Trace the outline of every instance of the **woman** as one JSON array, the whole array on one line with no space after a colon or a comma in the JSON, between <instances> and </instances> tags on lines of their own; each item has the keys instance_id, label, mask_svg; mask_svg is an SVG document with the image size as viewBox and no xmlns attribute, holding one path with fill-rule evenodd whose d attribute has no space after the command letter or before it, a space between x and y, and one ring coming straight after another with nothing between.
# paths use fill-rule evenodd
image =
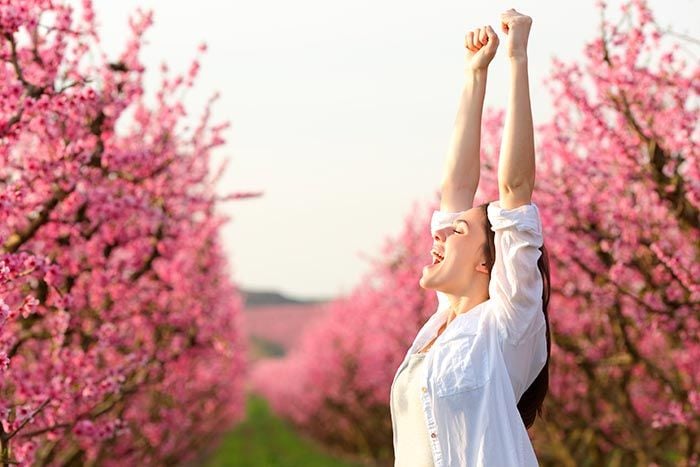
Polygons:
<instances>
[{"instance_id":1,"label":"woman","mask_svg":"<svg viewBox=\"0 0 700 467\"><path fill-rule=\"evenodd\" d=\"M420 287L438 291L439 307L420 330L395 375L391 390L391 412L396 467L538 466L537 460L527 432L541 408L548 386L548 368L550 341L547 307L549 299L549 270L538 207L531 200L535 179L534 143L527 74L527 41L532 19L511 9L501 14L501 26L507 37L506 48L512 76L509 101L498 165L499 200L472 207L479 179L480 128L488 65L494 57L499 41L491 26L475 29L466 35L467 60L466 77L442 185L440 210L434 212L431 222L433 264L424 267Z\"/></svg>"}]
</instances>

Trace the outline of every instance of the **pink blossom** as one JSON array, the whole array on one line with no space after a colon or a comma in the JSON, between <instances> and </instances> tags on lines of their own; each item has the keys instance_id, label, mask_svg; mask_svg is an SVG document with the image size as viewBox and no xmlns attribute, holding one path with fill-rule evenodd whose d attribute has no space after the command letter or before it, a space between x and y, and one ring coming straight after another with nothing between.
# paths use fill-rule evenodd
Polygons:
<instances>
[{"instance_id":1,"label":"pink blossom","mask_svg":"<svg viewBox=\"0 0 700 467\"><path fill-rule=\"evenodd\" d=\"M20 76L11 64L0 69L0 170L4 175L0 198L0 367L0 422L5 431L20 430L8 441L13 460L20 465L42 464L77 454L84 463L104 465L153 465L192 457L191 438L215 443L224 431L243 416L246 351L237 317L243 308L218 237L223 219L214 214L217 200L208 181L211 148L224 142L222 124L210 121L210 105L202 113L197 134L183 134L182 86L173 81L160 89L160 99L153 105L144 101L143 70L140 54L144 33L152 23L152 13L139 10L132 18L122 53L109 62L105 56L85 59L97 46L96 16L90 0L82 0L82 17L61 2L31 0L23 2L0 1L0 23L6 52L14 43ZM192 86L198 62L189 74L177 76ZM145 433L159 434L149 446ZM24 39L36 30L36 43ZM137 110L127 122L126 108ZM124 124L125 131L115 132L116 125Z\"/></svg>"}]
</instances>

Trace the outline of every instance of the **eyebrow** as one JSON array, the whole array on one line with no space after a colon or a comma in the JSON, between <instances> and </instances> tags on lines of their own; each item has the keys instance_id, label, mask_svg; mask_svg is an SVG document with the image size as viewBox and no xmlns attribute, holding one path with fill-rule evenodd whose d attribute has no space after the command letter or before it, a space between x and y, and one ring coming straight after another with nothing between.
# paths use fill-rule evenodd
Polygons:
<instances>
[{"instance_id":1,"label":"eyebrow","mask_svg":"<svg viewBox=\"0 0 700 467\"><path fill-rule=\"evenodd\" d=\"M469 223L466 220L462 219L458 219L454 222L461 222L465 223L467 227L469 227Z\"/></svg>"}]
</instances>

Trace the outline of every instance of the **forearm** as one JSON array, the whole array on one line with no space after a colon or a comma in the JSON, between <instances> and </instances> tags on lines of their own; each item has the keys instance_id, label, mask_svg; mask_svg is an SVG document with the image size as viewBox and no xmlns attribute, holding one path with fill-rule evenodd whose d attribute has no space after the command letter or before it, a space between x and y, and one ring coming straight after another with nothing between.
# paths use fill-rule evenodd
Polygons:
<instances>
[{"instance_id":1,"label":"forearm","mask_svg":"<svg viewBox=\"0 0 700 467\"><path fill-rule=\"evenodd\" d=\"M480 136L482 116L487 77L487 71L484 69L475 71L469 70L465 72L465 80L462 90L458 112L456 118L444 168L442 187L465 187L476 191L479 181L480 159Z\"/></svg>"},{"instance_id":2,"label":"forearm","mask_svg":"<svg viewBox=\"0 0 700 467\"><path fill-rule=\"evenodd\" d=\"M512 188L526 186L533 189L535 177L534 136L529 90L528 67L527 56L510 58L511 81L509 98L499 157L498 178L500 188Z\"/></svg>"}]
</instances>

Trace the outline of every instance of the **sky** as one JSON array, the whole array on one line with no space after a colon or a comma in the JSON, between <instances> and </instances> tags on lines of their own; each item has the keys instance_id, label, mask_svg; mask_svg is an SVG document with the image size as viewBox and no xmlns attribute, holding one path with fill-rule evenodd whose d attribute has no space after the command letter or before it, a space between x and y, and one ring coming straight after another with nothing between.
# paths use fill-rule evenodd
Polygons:
<instances>
[{"instance_id":1,"label":"sky","mask_svg":"<svg viewBox=\"0 0 700 467\"><path fill-rule=\"evenodd\" d=\"M471 29L491 24L502 43L489 69L485 107L505 108L509 77L504 45L505 37L499 26L500 13L510 8L533 17L528 46L531 104L535 126L551 117L551 104L542 80L551 73L553 56L569 62L581 58L584 45L599 32L600 19L593 0L561 1L547 0L470 2L466 1L362 0L335 2L316 0L262 0L252 1L94 0L100 36L109 58L115 58L125 45L129 17L137 7L154 10L154 24L145 35L146 43L141 56L147 68L145 79L147 96L156 93L160 63L167 63L173 73L186 71L201 42L208 44L194 88L188 91L184 102L194 124L202 113L206 100L217 91L222 94L211 112L214 124L228 120L232 125L224 134L227 144L214 150L213 169L228 158L227 171L217 186L218 193L262 191L262 197L222 204L219 211L232 219L221 231L221 241L229 259L231 276L243 289L274 290L299 299L329 299L350 293L370 267L367 257L378 257L386 239L397 235L415 203L423 207L437 200L438 187L459 102L465 66L464 35ZM698 0L648 1L660 25L697 38L700 34L692 20L700 17ZM608 1L610 18L618 17L621 1Z\"/></svg>"}]
</instances>

